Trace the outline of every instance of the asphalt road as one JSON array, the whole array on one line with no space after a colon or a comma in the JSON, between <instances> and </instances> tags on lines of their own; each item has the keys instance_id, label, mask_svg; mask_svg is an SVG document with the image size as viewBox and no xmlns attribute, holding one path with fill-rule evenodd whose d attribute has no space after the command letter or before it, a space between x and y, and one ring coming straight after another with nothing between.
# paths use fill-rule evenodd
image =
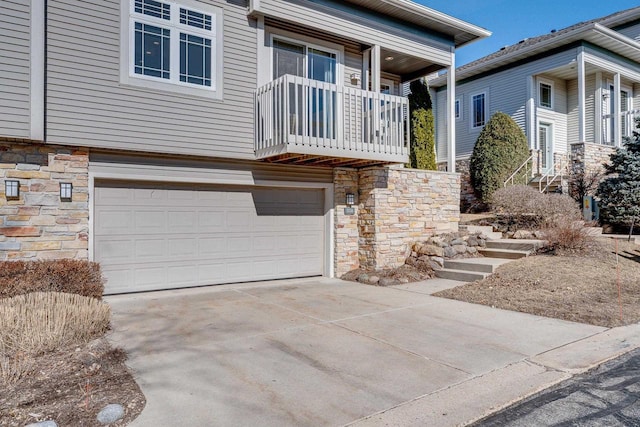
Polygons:
<instances>
[{"instance_id":1,"label":"asphalt road","mask_svg":"<svg viewBox=\"0 0 640 427\"><path fill-rule=\"evenodd\" d=\"M474 424L477 427L512 426L559 426L563 427L576 426L608 426L640 426L640 348L609 362L591 371L568 380L549 390L544 391Z\"/></svg>"}]
</instances>

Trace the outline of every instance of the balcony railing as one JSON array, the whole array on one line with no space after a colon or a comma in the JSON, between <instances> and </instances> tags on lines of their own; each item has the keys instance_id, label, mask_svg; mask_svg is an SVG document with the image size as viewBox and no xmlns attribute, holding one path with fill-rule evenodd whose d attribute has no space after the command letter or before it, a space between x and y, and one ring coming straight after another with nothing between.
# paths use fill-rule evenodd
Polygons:
<instances>
[{"instance_id":1,"label":"balcony railing","mask_svg":"<svg viewBox=\"0 0 640 427\"><path fill-rule=\"evenodd\" d=\"M352 88L290 75L284 75L257 90L255 107L256 131L255 151L258 160L285 154L294 154L340 158L370 160L376 162L403 163L408 161L409 149L409 110L407 98Z\"/></svg>"},{"instance_id":2,"label":"balcony railing","mask_svg":"<svg viewBox=\"0 0 640 427\"><path fill-rule=\"evenodd\" d=\"M631 137L636 127L636 119L640 118L640 110L630 110L621 112L620 120L621 132L621 137ZM607 114L602 116L602 144L611 146L615 145L615 118L614 114Z\"/></svg>"}]
</instances>

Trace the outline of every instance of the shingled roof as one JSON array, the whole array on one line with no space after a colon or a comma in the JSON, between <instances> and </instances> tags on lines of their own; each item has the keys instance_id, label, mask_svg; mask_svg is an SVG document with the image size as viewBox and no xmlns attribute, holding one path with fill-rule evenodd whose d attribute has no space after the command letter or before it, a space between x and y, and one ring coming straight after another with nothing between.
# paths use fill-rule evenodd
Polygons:
<instances>
[{"instance_id":1,"label":"shingled roof","mask_svg":"<svg viewBox=\"0 0 640 427\"><path fill-rule=\"evenodd\" d=\"M602 17L587 21L581 22L559 30L554 30L549 33L543 35L522 40L512 45L504 47L498 51L459 67L456 70L457 75L462 73L468 76L474 74L473 68L481 68L485 64L490 63L503 57L508 61L508 57L512 55L515 56L520 51L542 42L549 41L556 38L560 39L565 35L572 32L598 24L611 28L619 26L638 19L640 15L640 7L634 7ZM440 76L432 83L444 83L444 77Z\"/></svg>"}]
</instances>

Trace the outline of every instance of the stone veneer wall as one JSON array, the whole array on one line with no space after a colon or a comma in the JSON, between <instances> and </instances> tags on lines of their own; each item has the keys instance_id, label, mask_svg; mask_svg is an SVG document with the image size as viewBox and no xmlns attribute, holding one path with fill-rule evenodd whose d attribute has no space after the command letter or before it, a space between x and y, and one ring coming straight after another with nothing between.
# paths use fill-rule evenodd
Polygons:
<instances>
[{"instance_id":1,"label":"stone veneer wall","mask_svg":"<svg viewBox=\"0 0 640 427\"><path fill-rule=\"evenodd\" d=\"M467 212L471 210L476 206L482 205L482 204L475 194L470 175L470 159L464 159L462 160L456 160L456 173L460 174L460 187L461 191L460 196L460 208L462 212ZM438 170L443 172L447 170L447 162L438 163Z\"/></svg>"},{"instance_id":2,"label":"stone veneer wall","mask_svg":"<svg viewBox=\"0 0 640 427\"><path fill-rule=\"evenodd\" d=\"M359 267L359 249L358 245L359 239L358 216L358 171L354 169L344 169L336 168L334 171L334 207L335 211L334 224L334 274L339 277L351 270L355 269ZM355 211L354 215L348 215L344 213L344 209L348 207L345 203L347 193L353 193L356 197L356 203L353 207Z\"/></svg>"},{"instance_id":3,"label":"stone veneer wall","mask_svg":"<svg viewBox=\"0 0 640 427\"><path fill-rule=\"evenodd\" d=\"M575 143L571 145L571 164L572 170L579 172L581 171L588 172L603 172L604 170L603 164L609 162L611 154L615 152L616 148L611 146L587 143Z\"/></svg>"},{"instance_id":4,"label":"stone veneer wall","mask_svg":"<svg viewBox=\"0 0 640 427\"><path fill-rule=\"evenodd\" d=\"M84 150L38 144L24 144L0 141L0 260L37 259L88 258L88 217L88 152ZM6 200L4 183L7 179L20 181L20 196L18 200ZM73 186L73 198L71 202L60 201L59 186L60 182L70 182Z\"/></svg>"},{"instance_id":5,"label":"stone veneer wall","mask_svg":"<svg viewBox=\"0 0 640 427\"><path fill-rule=\"evenodd\" d=\"M359 252L360 266L364 268L376 268L395 267L403 264L410 251L410 245L416 241L435 234L457 231L460 215L460 174L410 169L377 167L359 170Z\"/></svg>"}]
</instances>

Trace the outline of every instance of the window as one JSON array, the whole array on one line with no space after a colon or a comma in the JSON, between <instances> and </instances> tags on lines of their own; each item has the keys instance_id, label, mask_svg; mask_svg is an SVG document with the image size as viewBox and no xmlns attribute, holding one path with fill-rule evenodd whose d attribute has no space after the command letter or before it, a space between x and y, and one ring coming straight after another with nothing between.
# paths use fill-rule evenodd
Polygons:
<instances>
[{"instance_id":1,"label":"window","mask_svg":"<svg viewBox=\"0 0 640 427\"><path fill-rule=\"evenodd\" d=\"M475 129L475 128L479 128L484 126L486 122L486 93L485 92L477 94L471 96L471 127Z\"/></svg>"},{"instance_id":2,"label":"window","mask_svg":"<svg viewBox=\"0 0 640 427\"><path fill-rule=\"evenodd\" d=\"M145 0L123 0L123 13L126 6L126 14L123 20L123 39L128 40L128 46L123 45L121 79L125 83L203 96L221 97L221 83L222 61L220 37L222 12L217 8L185 0L178 3L167 1Z\"/></svg>"},{"instance_id":3,"label":"window","mask_svg":"<svg viewBox=\"0 0 640 427\"><path fill-rule=\"evenodd\" d=\"M455 107L454 105L455 110L455 119L457 120L461 120L463 119L462 106L462 98L460 97L455 99Z\"/></svg>"},{"instance_id":4,"label":"window","mask_svg":"<svg viewBox=\"0 0 640 427\"><path fill-rule=\"evenodd\" d=\"M539 81L539 105L540 107L552 109L553 107L553 83L549 81Z\"/></svg>"},{"instance_id":5,"label":"window","mask_svg":"<svg viewBox=\"0 0 640 427\"><path fill-rule=\"evenodd\" d=\"M330 83L337 83L338 52L318 46L311 46L305 43L278 38L274 37L272 42L273 52L273 78L275 79L286 74L303 77Z\"/></svg>"}]
</instances>

